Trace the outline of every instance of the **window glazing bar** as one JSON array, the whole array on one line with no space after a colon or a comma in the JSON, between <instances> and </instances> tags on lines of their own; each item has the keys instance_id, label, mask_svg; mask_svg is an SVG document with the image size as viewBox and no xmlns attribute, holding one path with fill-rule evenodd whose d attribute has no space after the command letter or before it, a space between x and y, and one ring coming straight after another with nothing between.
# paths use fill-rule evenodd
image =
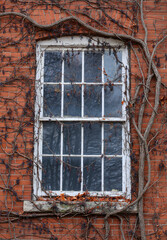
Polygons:
<instances>
[{"instance_id":1,"label":"window glazing bar","mask_svg":"<svg viewBox=\"0 0 167 240\"><path fill-rule=\"evenodd\" d=\"M46 82L42 84L47 85L92 85L90 86L95 85L105 85L109 83L101 82L66 82L62 83L62 82L57 83L53 82ZM124 83L120 82L112 82L113 85L121 85Z\"/></svg>"},{"instance_id":2,"label":"window glazing bar","mask_svg":"<svg viewBox=\"0 0 167 240\"><path fill-rule=\"evenodd\" d=\"M89 117L82 117L84 118L78 117L44 117L39 119L41 120L39 121L53 121L64 122L69 121L67 122L71 121L88 122L125 122L126 120L125 118L109 117L111 118L107 117L93 117L95 118Z\"/></svg>"},{"instance_id":3,"label":"window glazing bar","mask_svg":"<svg viewBox=\"0 0 167 240\"><path fill-rule=\"evenodd\" d=\"M103 156L101 155L79 155L69 154L71 155L67 154L42 154L42 156L47 157L51 156L54 157L62 157L60 156L67 157L84 157L97 158L95 157L99 158ZM122 158L123 155L104 155L104 157L111 158Z\"/></svg>"}]
</instances>

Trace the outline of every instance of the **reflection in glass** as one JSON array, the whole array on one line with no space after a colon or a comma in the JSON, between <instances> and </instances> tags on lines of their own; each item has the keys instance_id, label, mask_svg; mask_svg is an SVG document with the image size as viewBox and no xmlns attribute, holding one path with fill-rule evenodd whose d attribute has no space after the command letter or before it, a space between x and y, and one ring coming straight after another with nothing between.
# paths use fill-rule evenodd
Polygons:
<instances>
[{"instance_id":1,"label":"reflection in glass","mask_svg":"<svg viewBox=\"0 0 167 240\"><path fill-rule=\"evenodd\" d=\"M122 124L118 123L105 123L104 126L104 154L107 155L122 155Z\"/></svg>"},{"instance_id":2,"label":"reflection in glass","mask_svg":"<svg viewBox=\"0 0 167 240\"><path fill-rule=\"evenodd\" d=\"M83 180L83 190L86 191L101 191L101 158L84 158L84 163Z\"/></svg>"},{"instance_id":3,"label":"reflection in glass","mask_svg":"<svg viewBox=\"0 0 167 240\"><path fill-rule=\"evenodd\" d=\"M101 123L93 123L89 122L91 123L84 123L84 154L93 155L100 155L101 153Z\"/></svg>"},{"instance_id":4,"label":"reflection in glass","mask_svg":"<svg viewBox=\"0 0 167 240\"><path fill-rule=\"evenodd\" d=\"M63 190L66 191L80 191L81 189L81 159L77 157L69 158L71 157L64 157L63 162Z\"/></svg>"},{"instance_id":5,"label":"reflection in glass","mask_svg":"<svg viewBox=\"0 0 167 240\"><path fill-rule=\"evenodd\" d=\"M114 86L111 84L106 84L104 88L104 113L105 117L121 117L122 115L122 90L121 86Z\"/></svg>"},{"instance_id":6,"label":"reflection in glass","mask_svg":"<svg viewBox=\"0 0 167 240\"><path fill-rule=\"evenodd\" d=\"M65 85L64 88L64 116L81 116L81 87L76 85Z\"/></svg>"},{"instance_id":7,"label":"reflection in glass","mask_svg":"<svg viewBox=\"0 0 167 240\"><path fill-rule=\"evenodd\" d=\"M43 157L42 162L42 188L45 190L60 190L60 159L57 157Z\"/></svg>"},{"instance_id":8,"label":"reflection in glass","mask_svg":"<svg viewBox=\"0 0 167 240\"><path fill-rule=\"evenodd\" d=\"M82 53L78 51L66 51L64 55L64 81L67 82L81 82L82 78Z\"/></svg>"},{"instance_id":9,"label":"reflection in glass","mask_svg":"<svg viewBox=\"0 0 167 240\"><path fill-rule=\"evenodd\" d=\"M104 78L105 82L121 82L122 80L122 53L118 51L119 52L113 51L111 53L107 52L104 53Z\"/></svg>"},{"instance_id":10,"label":"reflection in glass","mask_svg":"<svg viewBox=\"0 0 167 240\"><path fill-rule=\"evenodd\" d=\"M120 158L105 158L104 161L104 190L106 191L110 191L115 190L122 191L122 159Z\"/></svg>"},{"instance_id":11,"label":"reflection in glass","mask_svg":"<svg viewBox=\"0 0 167 240\"><path fill-rule=\"evenodd\" d=\"M55 85L44 85L44 106L43 113L44 117L60 116L61 112L61 86Z\"/></svg>"},{"instance_id":12,"label":"reflection in glass","mask_svg":"<svg viewBox=\"0 0 167 240\"><path fill-rule=\"evenodd\" d=\"M100 86L85 86L84 91L84 113L85 117L101 117L102 113L102 87Z\"/></svg>"},{"instance_id":13,"label":"reflection in glass","mask_svg":"<svg viewBox=\"0 0 167 240\"><path fill-rule=\"evenodd\" d=\"M60 141L61 127L59 123L55 122L43 122L43 154L60 154Z\"/></svg>"},{"instance_id":14,"label":"reflection in glass","mask_svg":"<svg viewBox=\"0 0 167 240\"><path fill-rule=\"evenodd\" d=\"M48 51L49 52L45 52L44 65L44 82L61 82L62 64L62 52L60 51L56 51L52 52Z\"/></svg>"},{"instance_id":15,"label":"reflection in glass","mask_svg":"<svg viewBox=\"0 0 167 240\"><path fill-rule=\"evenodd\" d=\"M85 52L84 60L85 78L84 76L85 80L83 81L88 82L101 82L102 65L102 54L97 52Z\"/></svg>"},{"instance_id":16,"label":"reflection in glass","mask_svg":"<svg viewBox=\"0 0 167 240\"><path fill-rule=\"evenodd\" d=\"M64 144L63 142L64 147L64 151L63 149L64 154L81 154L81 124L77 122L66 122L63 124L64 140Z\"/></svg>"}]
</instances>

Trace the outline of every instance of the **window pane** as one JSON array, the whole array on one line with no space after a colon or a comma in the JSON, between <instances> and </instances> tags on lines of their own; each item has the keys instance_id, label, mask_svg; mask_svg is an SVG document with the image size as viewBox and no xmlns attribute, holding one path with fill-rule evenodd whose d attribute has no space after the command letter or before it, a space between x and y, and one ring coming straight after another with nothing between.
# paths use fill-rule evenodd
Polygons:
<instances>
[{"instance_id":1,"label":"window pane","mask_svg":"<svg viewBox=\"0 0 167 240\"><path fill-rule=\"evenodd\" d=\"M64 57L65 61L64 62L64 81L67 82L81 82L82 78L82 53L77 51L66 51Z\"/></svg>"},{"instance_id":2,"label":"window pane","mask_svg":"<svg viewBox=\"0 0 167 240\"><path fill-rule=\"evenodd\" d=\"M43 154L60 154L60 141L61 127L59 123L51 122L43 122Z\"/></svg>"},{"instance_id":3,"label":"window pane","mask_svg":"<svg viewBox=\"0 0 167 240\"><path fill-rule=\"evenodd\" d=\"M120 158L105 158L104 163L104 190L107 191L117 190L122 191L122 159Z\"/></svg>"},{"instance_id":4,"label":"window pane","mask_svg":"<svg viewBox=\"0 0 167 240\"><path fill-rule=\"evenodd\" d=\"M114 86L111 84L107 84L104 88L104 93L105 97L104 102L104 113L105 117L121 117L122 115L122 87L120 86Z\"/></svg>"},{"instance_id":5,"label":"window pane","mask_svg":"<svg viewBox=\"0 0 167 240\"><path fill-rule=\"evenodd\" d=\"M60 190L60 159L57 157L43 157L42 162L42 188L45 190Z\"/></svg>"},{"instance_id":6,"label":"window pane","mask_svg":"<svg viewBox=\"0 0 167 240\"><path fill-rule=\"evenodd\" d=\"M86 190L91 191L101 191L101 158L84 158L84 163L83 180L83 190L86 191Z\"/></svg>"},{"instance_id":7,"label":"window pane","mask_svg":"<svg viewBox=\"0 0 167 240\"><path fill-rule=\"evenodd\" d=\"M61 82L62 66L62 55L61 51L57 51L53 52L45 52L44 65L44 82Z\"/></svg>"},{"instance_id":8,"label":"window pane","mask_svg":"<svg viewBox=\"0 0 167 240\"><path fill-rule=\"evenodd\" d=\"M85 117L101 117L102 115L102 87L100 86L85 86L84 91L84 113Z\"/></svg>"},{"instance_id":9,"label":"window pane","mask_svg":"<svg viewBox=\"0 0 167 240\"><path fill-rule=\"evenodd\" d=\"M93 52L85 52L84 61L84 74L85 82L101 82L102 64L102 55L101 53Z\"/></svg>"},{"instance_id":10,"label":"window pane","mask_svg":"<svg viewBox=\"0 0 167 240\"><path fill-rule=\"evenodd\" d=\"M64 88L64 116L81 116L81 87L76 85L65 85Z\"/></svg>"},{"instance_id":11,"label":"window pane","mask_svg":"<svg viewBox=\"0 0 167 240\"><path fill-rule=\"evenodd\" d=\"M81 123L76 122L70 123L72 122L67 122L63 124L64 140L64 151L63 149L64 154L81 154Z\"/></svg>"},{"instance_id":12,"label":"window pane","mask_svg":"<svg viewBox=\"0 0 167 240\"><path fill-rule=\"evenodd\" d=\"M107 155L122 155L122 124L118 123L105 123L104 126L104 154Z\"/></svg>"},{"instance_id":13,"label":"window pane","mask_svg":"<svg viewBox=\"0 0 167 240\"><path fill-rule=\"evenodd\" d=\"M69 158L71 157L67 157L63 159L63 190L68 191L80 191L81 189L81 159L77 157Z\"/></svg>"},{"instance_id":14,"label":"window pane","mask_svg":"<svg viewBox=\"0 0 167 240\"><path fill-rule=\"evenodd\" d=\"M61 114L61 86L55 85L49 86L51 85L44 85L44 108L43 113L44 117L60 116Z\"/></svg>"},{"instance_id":15,"label":"window pane","mask_svg":"<svg viewBox=\"0 0 167 240\"><path fill-rule=\"evenodd\" d=\"M122 80L122 69L121 65L122 61L122 53L120 52L112 51L111 53L107 52L105 52L104 57L104 76L105 82L121 82Z\"/></svg>"},{"instance_id":16,"label":"window pane","mask_svg":"<svg viewBox=\"0 0 167 240\"><path fill-rule=\"evenodd\" d=\"M98 155L102 154L101 153L101 124L99 123L84 123L84 154L93 155L97 154Z\"/></svg>"}]
</instances>

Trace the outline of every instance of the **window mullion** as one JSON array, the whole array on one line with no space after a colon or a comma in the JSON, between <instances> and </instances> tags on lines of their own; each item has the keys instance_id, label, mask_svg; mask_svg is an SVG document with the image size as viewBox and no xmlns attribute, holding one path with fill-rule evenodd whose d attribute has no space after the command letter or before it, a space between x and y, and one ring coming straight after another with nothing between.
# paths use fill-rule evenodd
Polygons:
<instances>
[{"instance_id":1,"label":"window mullion","mask_svg":"<svg viewBox=\"0 0 167 240\"><path fill-rule=\"evenodd\" d=\"M104 53L102 56L102 84L103 82L102 89L102 117L104 117Z\"/></svg>"},{"instance_id":2,"label":"window mullion","mask_svg":"<svg viewBox=\"0 0 167 240\"><path fill-rule=\"evenodd\" d=\"M84 131L83 124L81 124L81 192L83 192L83 147L84 135Z\"/></svg>"},{"instance_id":3,"label":"window mullion","mask_svg":"<svg viewBox=\"0 0 167 240\"><path fill-rule=\"evenodd\" d=\"M64 115L64 51L61 53L63 54L62 69L62 79L61 94L61 117L65 116Z\"/></svg>"},{"instance_id":4,"label":"window mullion","mask_svg":"<svg viewBox=\"0 0 167 240\"><path fill-rule=\"evenodd\" d=\"M62 191L63 181L63 124L61 124L61 150L60 154L61 152L60 163L61 164L60 171L60 191Z\"/></svg>"},{"instance_id":5,"label":"window mullion","mask_svg":"<svg viewBox=\"0 0 167 240\"><path fill-rule=\"evenodd\" d=\"M81 192L83 192L83 156L84 140L84 126L82 122L81 127ZM81 97L82 95L81 106L81 116L83 119L84 115L84 83L83 85L84 81L84 51L82 51L82 92Z\"/></svg>"},{"instance_id":6,"label":"window mullion","mask_svg":"<svg viewBox=\"0 0 167 240\"><path fill-rule=\"evenodd\" d=\"M104 123L102 123L102 130L101 128L102 134L102 147L101 145L102 153L102 168L101 173L102 171L101 175L102 173L102 192L104 192Z\"/></svg>"},{"instance_id":7,"label":"window mullion","mask_svg":"<svg viewBox=\"0 0 167 240\"><path fill-rule=\"evenodd\" d=\"M61 163L60 172L60 191L62 191L63 183L63 122L61 125L61 149L60 151L61 155L60 159ZM64 51L61 53L63 54L62 69L62 79L61 94L61 116L63 119L64 113Z\"/></svg>"},{"instance_id":8,"label":"window mullion","mask_svg":"<svg viewBox=\"0 0 167 240\"><path fill-rule=\"evenodd\" d=\"M82 105L81 109L82 107L81 112L81 116L83 119L84 115L84 51L82 51L82 98L81 103Z\"/></svg>"},{"instance_id":9,"label":"window mullion","mask_svg":"<svg viewBox=\"0 0 167 240\"><path fill-rule=\"evenodd\" d=\"M102 177L101 175L102 179L102 192L104 192L104 123L102 123L101 134L102 137L101 142L101 149L102 159L102 163L101 161L102 167L101 171ZM104 84L102 87L102 117L104 117ZM102 56L102 83L104 83L104 53Z\"/></svg>"}]
</instances>

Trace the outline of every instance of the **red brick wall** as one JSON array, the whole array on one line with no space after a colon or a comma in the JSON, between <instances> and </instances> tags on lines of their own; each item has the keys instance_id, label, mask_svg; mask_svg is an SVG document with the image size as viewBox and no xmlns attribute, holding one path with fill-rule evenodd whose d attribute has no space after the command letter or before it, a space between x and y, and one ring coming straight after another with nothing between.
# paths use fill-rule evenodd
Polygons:
<instances>
[{"instance_id":1,"label":"red brick wall","mask_svg":"<svg viewBox=\"0 0 167 240\"><path fill-rule=\"evenodd\" d=\"M32 200L33 157L34 101L35 93L34 89L36 64L36 42L39 40L71 35L98 35L74 21L69 21L47 30L36 27L28 21L21 17L11 16L2 16L0 20L0 115L0 133L1 137L0 148L0 239L100 239L104 238L105 233L104 216L65 216L61 218L57 216L30 216L26 218L23 212L23 200ZM66 17L72 14L93 27L103 31L118 34L128 34L137 38L144 39L144 30L141 24L140 15L135 5L128 2L116 0L109 4L105 1L100 1L100 6L95 0L89 1L24 1L0 0L0 13L7 12L21 12L29 16L38 23L46 25ZM166 92L167 80L167 39L159 45L153 59L162 78L159 110L151 130L148 141L152 139L149 148L151 161L151 182L150 187L144 195L144 215L147 239L167 239L167 187L166 168L167 132L166 127L167 113L166 109L167 97ZM163 0L156 1L148 0L144 2L144 18L148 31L148 45L151 53L157 41L165 35L167 24L167 2ZM139 140L132 123L131 125L132 195L133 200L137 197L138 183ZM127 214L122 216L123 221L122 226L126 239L140 239L140 231L138 225L137 215ZM131 46L130 56L131 72L131 95L133 99L136 86L141 80L141 74L139 68L139 64ZM122 239L120 227L120 219L116 216L111 216L109 220L110 230L109 239ZM134 51L135 49L146 79L148 66L140 45L133 44ZM152 112L151 106L147 104L144 114L142 132L144 132ZM139 108L143 97L143 88L140 89L134 114L137 122ZM155 88L155 78L151 84L149 99L150 103L154 106ZM145 183L147 180L147 162L145 168ZM152 140L158 130L159 134Z\"/></svg>"}]
</instances>

